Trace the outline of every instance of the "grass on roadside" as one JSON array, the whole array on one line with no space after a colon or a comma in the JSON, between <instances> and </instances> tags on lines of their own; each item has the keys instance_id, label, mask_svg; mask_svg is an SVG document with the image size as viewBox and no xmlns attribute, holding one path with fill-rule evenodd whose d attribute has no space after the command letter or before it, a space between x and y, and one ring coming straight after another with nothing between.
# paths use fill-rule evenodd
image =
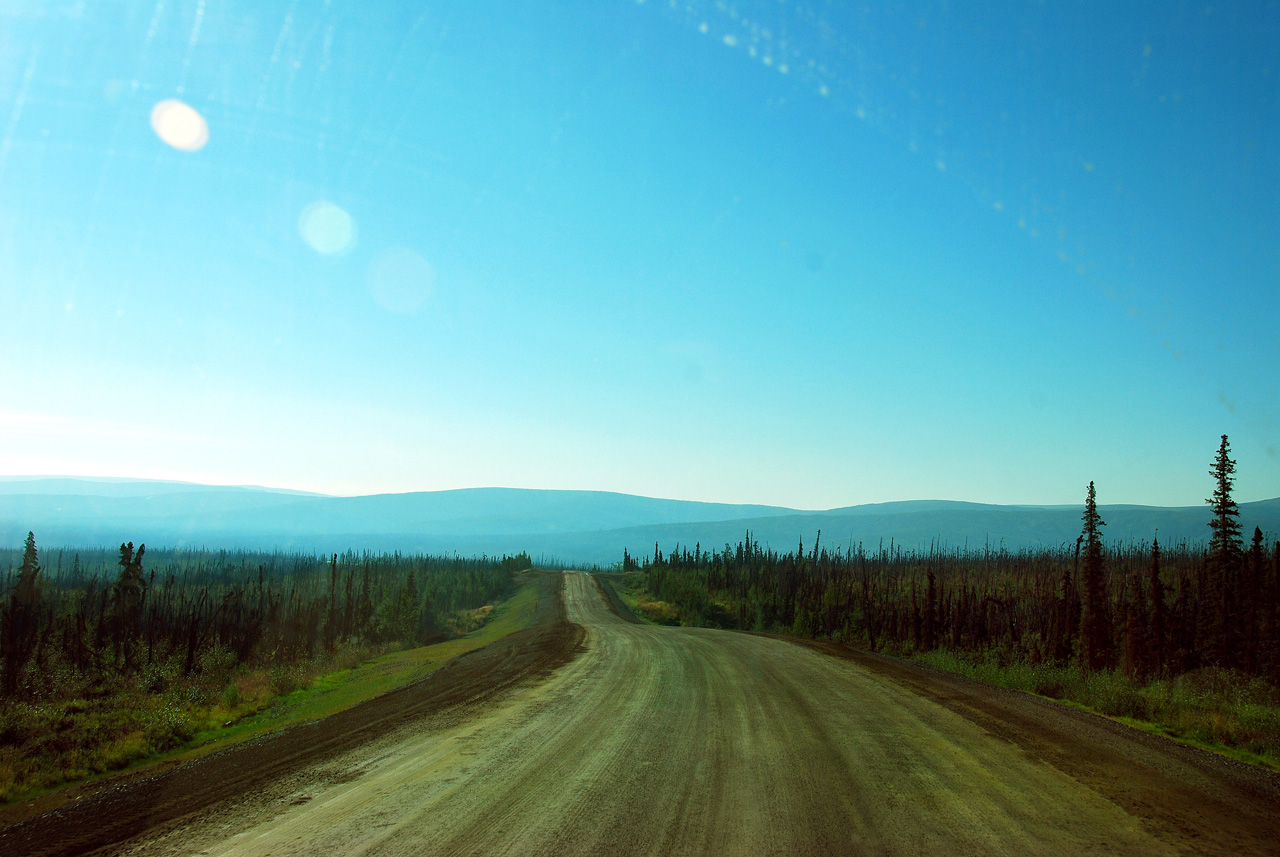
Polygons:
<instances>
[{"instance_id":1,"label":"grass on roadside","mask_svg":"<svg viewBox=\"0 0 1280 857\"><path fill-rule=\"evenodd\" d=\"M613 576L610 582L618 596L636 617L646 624L675 626L682 624L681 617L674 605L653 599L644 589L642 580L637 579L633 582L629 577Z\"/></svg>"},{"instance_id":2,"label":"grass on roadside","mask_svg":"<svg viewBox=\"0 0 1280 857\"><path fill-rule=\"evenodd\" d=\"M216 662L220 653L211 653L199 676L183 681L172 665L157 666L128 684L99 682L88 685L82 697L46 703L16 703L0 708L0 803L29 798L67 784L158 761L190 758L279 729L328 716L399 687L423 679L451 659L484 646L531 624L537 601L537 585L529 580L510 598L495 607L476 609L457 619L459 625L472 628L465 636L433 645L407 649L354 646L329 658L297 664L234 668Z\"/></svg>"},{"instance_id":3,"label":"grass on roadside","mask_svg":"<svg viewBox=\"0 0 1280 857\"><path fill-rule=\"evenodd\" d=\"M536 585L530 582L521 587L514 596L485 613L490 618L484 625L460 638L431 645L387 653L355 665L318 676L309 685L273 701L272 705L259 713L228 726L213 729L197 735L192 746L201 746L213 741L222 746L229 742L244 740L281 728L320 719L395 689L423 679L452 659L489 644L530 624L537 602Z\"/></svg>"},{"instance_id":4,"label":"grass on roadside","mask_svg":"<svg viewBox=\"0 0 1280 857\"><path fill-rule=\"evenodd\" d=\"M1004 664L994 657L937 650L913 655L914 660L988 684L1036 694L1119 720L1127 725L1275 770L1280 770L1280 692L1263 680L1230 670L1204 668L1172 678L1140 683L1119 670L1085 674L1077 667L1036 665L1010 661Z\"/></svg>"}]
</instances>

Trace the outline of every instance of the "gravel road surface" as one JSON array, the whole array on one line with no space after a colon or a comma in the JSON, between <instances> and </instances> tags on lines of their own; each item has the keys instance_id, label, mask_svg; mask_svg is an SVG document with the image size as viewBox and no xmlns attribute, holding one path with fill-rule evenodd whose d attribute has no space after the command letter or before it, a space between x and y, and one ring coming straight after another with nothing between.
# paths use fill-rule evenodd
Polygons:
<instances>
[{"instance_id":1,"label":"gravel road surface","mask_svg":"<svg viewBox=\"0 0 1280 857\"><path fill-rule=\"evenodd\" d=\"M109 850L129 854L287 855L292 854L447 855L554 854L976 854L1280 854L1279 778L1030 697L1000 691L875 656L762 636L710 630L659 628L622 621L589 574L565 574L564 600L569 622L586 629L578 654L546 677L522 682L458 719L422 719L169 822Z\"/></svg>"}]
</instances>

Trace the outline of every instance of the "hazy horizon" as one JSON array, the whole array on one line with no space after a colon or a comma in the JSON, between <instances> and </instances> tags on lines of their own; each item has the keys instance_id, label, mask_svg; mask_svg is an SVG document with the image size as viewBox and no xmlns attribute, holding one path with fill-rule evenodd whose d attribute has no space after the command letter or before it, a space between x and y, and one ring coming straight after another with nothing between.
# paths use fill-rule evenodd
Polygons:
<instances>
[{"instance_id":1,"label":"hazy horizon","mask_svg":"<svg viewBox=\"0 0 1280 857\"><path fill-rule=\"evenodd\" d=\"M408 494L484 491L546 491L618 494L624 496L658 500L719 505L756 506L786 509L800 513L821 512L855 507L935 502L946 503L1017 507L1068 508L1084 504L1027 502L1021 503L993 503L953 497L916 497L893 500L872 500L855 503L839 503L833 506L805 508L764 501L743 502L696 498L666 497L584 488L545 488L505 485L482 485L453 488L414 489L354 494L331 494L307 491L286 486L198 482L174 479L152 479L123 476L87 476L80 474L0 474L0 483L45 480L60 480L109 483L150 482L206 488L246 489L281 493L303 497L336 498L354 498ZM1099 503L1100 507L1115 506L1150 506L1156 508L1197 508L1208 503L1145 504L1115 500ZM1269 497L1235 498L1238 503L1252 503L1280 499L1279 495Z\"/></svg>"},{"instance_id":2,"label":"hazy horizon","mask_svg":"<svg viewBox=\"0 0 1280 857\"><path fill-rule=\"evenodd\" d=\"M9 4L0 10L0 303L10 324L0 342L7 392L0 410L0 471L279 486L338 496L505 486L817 509L925 498L1011 505L1078 505L1092 479L1101 504L1195 506L1213 490L1208 471L1221 434L1231 436L1239 502L1280 496L1280 196L1280 18L1273 5L1202 6L1141 2L1106 11L1009 3L969 10L936 3L860 8L766 0L607 3L578 6L380 3Z\"/></svg>"}]
</instances>

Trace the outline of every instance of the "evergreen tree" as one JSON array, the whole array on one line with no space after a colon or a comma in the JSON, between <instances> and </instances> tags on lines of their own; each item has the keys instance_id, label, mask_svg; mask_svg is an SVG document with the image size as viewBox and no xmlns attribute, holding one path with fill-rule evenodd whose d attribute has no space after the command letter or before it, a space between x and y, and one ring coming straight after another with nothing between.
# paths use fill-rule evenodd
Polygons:
<instances>
[{"instance_id":1,"label":"evergreen tree","mask_svg":"<svg viewBox=\"0 0 1280 857\"><path fill-rule=\"evenodd\" d=\"M375 632L371 625L374 616L375 608L371 585L369 564L366 562L363 567L361 584L358 597L355 620L357 629L360 635L367 637Z\"/></svg>"},{"instance_id":2,"label":"evergreen tree","mask_svg":"<svg viewBox=\"0 0 1280 857\"><path fill-rule=\"evenodd\" d=\"M1261 619L1263 596L1263 583L1266 575L1265 558L1263 550L1263 535L1259 527L1255 527L1250 547L1242 559L1240 582L1237 597L1241 639L1239 665L1252 674L1256 674L1262 661Z\"/></svg>"},{"instance_id":3,"label":"evergreen tree","mask_svg":"<svg viewBox=\"0 0 1280 857\"><path fill-rule=\"evenodd\" d=\"M1148 585L1149 607L1149 623L1148 644L1150 648L1149 660L1152 674L1159 675L1164 671L1166 662L1166 615L1164 590L1160 575L1160 550L1157 536L1153 541Z\"/></svg>"},{"instance_id":4,"label":"evergreen tree","mask_svg":"<svg viewBox=\"0 0 1280 857\"><path fill-rule=\"evenodd\" d=\"M1209 524L1212 530L1206 574L1206 589L1201 593L1205 600L1203 644L1204 654L1208 663L1224 666L1234 665L1239 655L1237 644L1237 587L1242 551L1238 507L1231 495L1234 482L1235 462L1231 459L1228 438L1224 433L1210 472L1215 482L1214 494L1204 502L1211 505L1213 516Z\"/></svg>"},{"instance_id":5,"label":"evergreen tree","mask_svg":"<svg viewBox=\"0 0 1280 857\"><path fill-rule=\"evenodd\" d=\"M1082 536L1077 538L1072 565L1064 564L1061 584L1062 594L1058 604L1058 613L1054 638L1054 658L1056 662L1065 663L1071 658L1077 636L1081 610L1081 606L1077 584L1080 547L1083 540Z\"/></svg>"},{"instance_id":6,"label":"evergreen tree","mask_svg":"<svg viewBox=\"0 0 1280 857\"><path fill-rule=\"evenodd\" d=\"M326 601L326 618L323 630L323 644L326 651L332 652L336 645L339 634L339 615L337 591L338 573L337 563L338 555L333 553L330 565L330 578L328 594Z\"/></svg>"},{"instance_id":7,"label":"evergreen tree","mask_svg":"<svg viewBox=\"0 0 1280 857\"><path fill-rule=\"evenodd\" d=\"M1280 540L1274 543L1269 566L1264 573L1262 591L1262 620L1264 631L1264 644L1265 654L1263 664L1263 671L1274 684L1280 685Z\"/></svg>"},{"instance_id":8,"label":"evergreen tree","mask_svg":"<svg viewBox=\"0 0 1280 857\"><path fill-rule=\"evenodd\" d=\"M418 643L420 616L420 595L416 583L414 571L410 571L407 580L398 593L397 614L400 620L399 639L405 642Z\"/></svg>"},{"instance_id":9,"label":"evergreen tree","mask_svg":"<svg viewBox=\"0 0 1280 857\"><path fill-rule=\"evenodd\" d=\"M923 623L923 646L925 651L933 650L938 641L938 604L936 578L933 568L929 568L927 572L927 586L924 618Z\"/></svg>"},{"instance_id":10,"label":"evergreen tree","mask_svg":"<svg viewBox=\"0 0 1280 857\"><path fill-rule=\"evenodd\" d=\"M29 532L25 540L23 557L17 581L9 603L0 616L0 654L4 669L3 680L3 689L6 695L12 695L18 689L22 674L34 651L40 624L40 591L38 580L41 570L33 532Z\"/></svg>"},{"instance_id":11,"label":"evergreen tree","mask_svg":"<svg viewBox=\"0 0 1280 857\"><path fill-rule=\"evenodd\" d=\"M420 598L414 574L411 570L404 584L397 586L390 586L386 589L373 621L375 626L375 638L381 642L417 642L420 619Z\"/></svg>"},{"instance_id":12,"label":"evergreen tree","mask_svg":"<svg viewBox=\"0 0 1280 857\"><path fill-rule=\"evenodd\" d=\"M1082 580L1083 596L1081 627L1081 662L1086 671L1106 669L1110 660L1112 643L1107 612L1107 604L1104 557L1100 528L1106 525L1097 510L1095 488L1092 480L1088 486L1085 510L1082 519L1084 523L1082 534L1084 549L1084 556Z\"/></svg>"},{"instance_id":13,"label":"evergreen tree","mask_svg":"<svg viewBox=\"0 0 1280 857\"><path fill-rule=\"evenodd\" d=\"M146 546L141 544L135 552L132 541L120 546L120 574L112 589L112 627L117 661L125 670L133 667L133 648L140 630L140 619L145 598L146 584L143 574L143 558Z\"/></svg>"},{"instance_id":14,"label":"evergreen tree","mask_svg":"<svg viewBox=\"0 0 1280 857\"><path fill-rule=\"evenodd\" d=\"M1210 472L1216 482L1212 497L1204 501L1212 506L1213 519L1208 523L1213 531L1210 543L1210 557L1232 562L1238 561L1241 553L1241 530L1238 507L1231 495L1234 483L1235 461L1231 459L1228 436L1224 434Z\"/></svg>"},{"instance_id":15,"label":"evergreen tree","mask_svg":"<svg viewBox=\"0 0 1280 857\"><path fill-rule=\"evenodd\" d=\"M1143 590L1140 572L1135 570L1128 582L1128 591L1125 601L1125 670L1130 676L1144 682L1150 673L1150 660L1149 623L1146 597Z\"/></svg>"}]
</instances>

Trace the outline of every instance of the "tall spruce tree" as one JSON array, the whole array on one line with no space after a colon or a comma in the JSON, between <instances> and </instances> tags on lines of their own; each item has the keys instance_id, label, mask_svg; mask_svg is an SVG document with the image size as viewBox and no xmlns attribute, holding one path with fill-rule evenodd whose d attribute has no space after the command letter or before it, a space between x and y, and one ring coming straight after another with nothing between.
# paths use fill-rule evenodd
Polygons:
<instances>
[{"instance_id":1,"label":"tall spruce tree","mask_svg":"<svg viewBox=\"0 0 1280 857\"><path fill-rule=\"evenodd\" d=\"M1148 644L1150 648L1150 656L1149 660L1152 674L1158 676L1164 672L1166 661L1166 614L1164 590L1160 575L1160 550L1157 538L1153 539L1148 591L1149 597L1149 608L1148 612L1150 625L1148 636Z\"/></svg>"},{"instance_id":2,"label":"tall spruce tree","mask_svg":"<svg viewBox=\"0 0 1280 857\"><path fill-rule=\"evenodd\" d=\"M1081 664L1087 672L1105 669L1111 660L1112 638L1107 610L1107 598L1102 538L1100 530L1105 524L1097 510L1095 486L1092 480L1088 486L1082 532L1084 553L1082 575L1083 600L1081 626Z\"/></svg>"},{"instance_id":3,"label":"tall spruce tree","mask_svg":"<svg viewBox=\"0 0 1280 857\"><path fill-rule=\"evenodd\" d=\"M1206 602L1203 647L1208 664L1233 666L1239 655L1235 631L1238 602L1237 587L1242 555L1239 509L1231 495L1234 483L1235 463L1230 457L1228 437L1224 434L1210 471L1215 483L1214 494L1204 502L1210 504L1213 516L1209 523L1212 533L1210 542L1206 581L1207 590L1203 595Z\"/></svg>"},{"instance_id":4,"label":"tall spruce tree","mask_svg":"<svg viewBox=\"0 0 1280 857\"><path fill-rule=\"evenodd\" d=\"M25 540L23 557L17 581L8 604L0 613L0 657L3 663L3 693L11 696L17 691L23 673L34 651L40 624L40 589L38 581L41 570L33 532L29 532Z\"/></svg>"},{"instance_id":5,"label":"tall spruce tree","mask_svg":"<svg viewBox=\"0 0 1280 857\"><path fill-rule=\"evenodd\" d=\"M145 544L139 545L135 553L132 541L120 546L120 574L112 588L112 620L116 657L121 667L127 670L133 668L133 652L139 634L147 584L143 574L143 559L145 552Z\"/></svg>"},{"instance_id":6,"label":"tall spruce tree","mask_svg":"<svg viewBox=\"0 0 1280 857\"><path fill-rule=\"evenodd\" d=\"M1210 473L1215 479L1215 488L1212 496L1204 501L1212 506L1213 519L1208 523L1213 531L1210 543L1210 557L1237 563L1242 551L1238 506L1230 495L1234 485L1236 462L1230 458L1228 436L1223 434Z\"/></svg>"}]
</instances>

